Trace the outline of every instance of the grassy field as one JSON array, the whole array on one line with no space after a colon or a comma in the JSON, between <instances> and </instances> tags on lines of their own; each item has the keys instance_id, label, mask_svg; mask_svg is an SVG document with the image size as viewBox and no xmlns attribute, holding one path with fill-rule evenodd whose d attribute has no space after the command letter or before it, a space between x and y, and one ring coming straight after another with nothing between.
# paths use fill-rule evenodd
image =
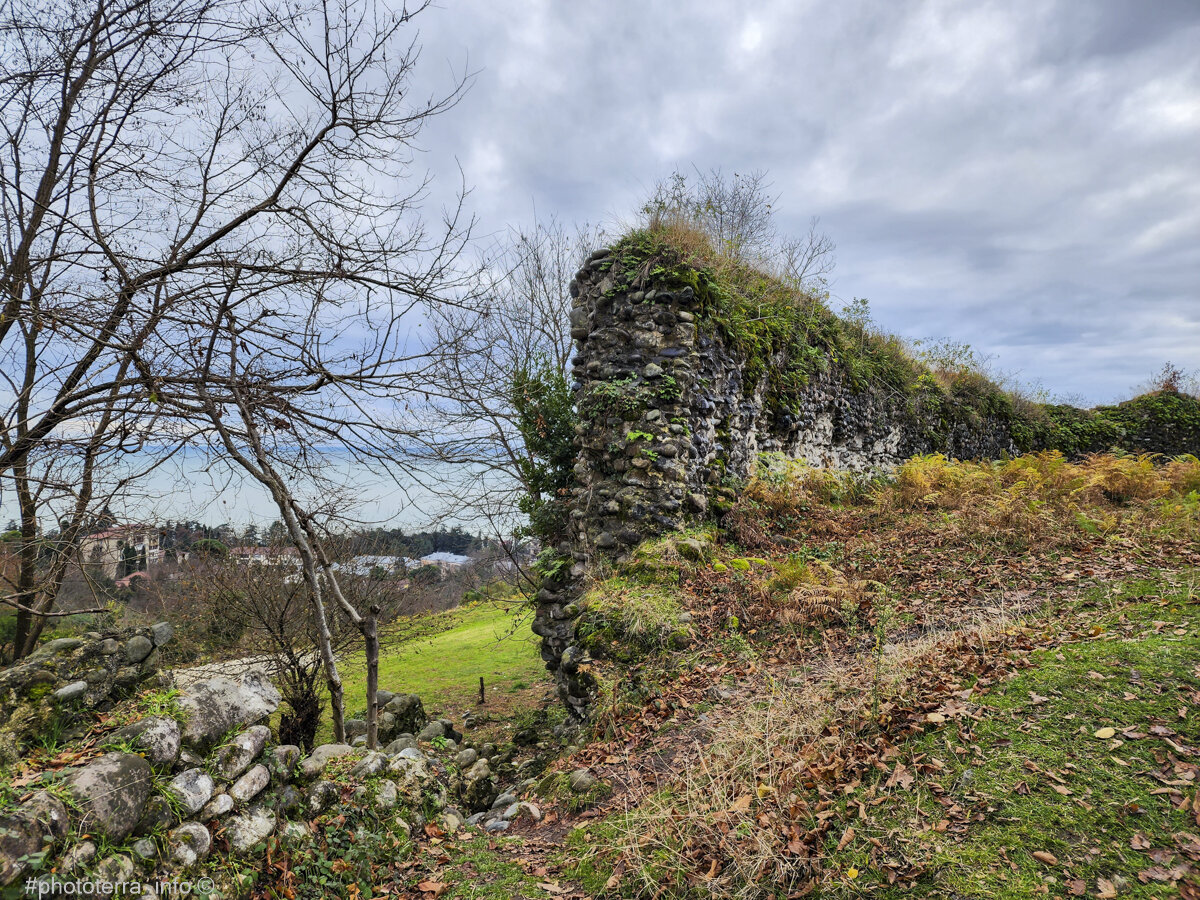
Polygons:
<instances>
[{"instance_id":1,"label":"grassy field","mask_svg":"<svg viewBox=\"0 0 1200 900\"><path fill-rule=\"evenodd\" d=\"M417 693L430 715L444 715L460 722L465 712L485 712L492 720L510 718L516 710L538 704L552 684L538 653L538 639L530 632L531 613L507 604L483 603L432 615L406 618L385 628L381 634L380 687L398 693ZM363 715L366 679L363 653L343 659L342 672L349 713ZM478 706L479 678L484 678L487 702ZM332 737L327 714L318 740Z\"/></svg>"}]
</instances>

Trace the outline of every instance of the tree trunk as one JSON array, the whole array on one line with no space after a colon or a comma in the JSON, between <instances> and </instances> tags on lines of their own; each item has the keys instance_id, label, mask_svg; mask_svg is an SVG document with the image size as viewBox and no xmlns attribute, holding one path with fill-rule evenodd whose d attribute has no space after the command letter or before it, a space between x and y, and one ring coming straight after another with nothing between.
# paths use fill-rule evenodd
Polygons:
<instances>
[{"instance_id":1,"label":"tree trunk","mask_svg":"<svg viewBox=\"0 0 1200 900\"><path fill-rule=\"evenodd\" d=\"M380 606L372 605L365 619L363 629L366 647L367 689L367 747L373 750L378 748L378 678L379 646L377 626L377 617L380 611Z\"/></svg>"}]
</instances>

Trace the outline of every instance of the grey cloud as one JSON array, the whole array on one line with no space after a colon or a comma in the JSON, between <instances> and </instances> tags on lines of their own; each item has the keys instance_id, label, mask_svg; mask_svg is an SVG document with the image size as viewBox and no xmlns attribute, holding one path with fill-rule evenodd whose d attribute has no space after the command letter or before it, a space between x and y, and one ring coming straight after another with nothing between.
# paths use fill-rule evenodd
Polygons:
<instances>
[{"instance_id":1,"label":"grey cloud","mask_svg":"<svg viewBox=\"0 0 1200 900\"><path fill-rule=\"evenodd\" d=\"M1099 403L1121 395L1165 360L1200 368L1200 41L1200 4L1181 2L809 3L507 3L451 1L423 16L424 70L430 83L467 61L479 74L465 102L428 129L426 159L446 190L457 158L474 190L470 201L486 234L537 213L616 225L631 220L639 198L674 167L769 168L780 197L781 226L798 230L815 214L838 243L837 296L870 298L882 325L906 336L951 335L996 356L1000 367Z\"/></svg>"}]
</instances>

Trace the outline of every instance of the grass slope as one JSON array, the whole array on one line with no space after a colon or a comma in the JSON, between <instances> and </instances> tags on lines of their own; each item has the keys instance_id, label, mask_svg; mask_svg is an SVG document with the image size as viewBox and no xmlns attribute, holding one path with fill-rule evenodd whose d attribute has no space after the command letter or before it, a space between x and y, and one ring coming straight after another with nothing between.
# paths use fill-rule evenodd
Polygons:
<instances>
[{"instance_id":1,"label":"grass slope","mask_svg":"<svg viewBox=\"0 0 1200 900\"><path fill-rule=\"evenodd\" d=\"M530 632L530 614L500 604L482 603L432 615L402 620L385 628L381 635L379 683L384 690L419 693L428 714L440 713L460 719L466 711L484 712L494 719L509 716L517 709L533 705L545 692L551 682L538 653L536 636ZM350 708L358 714L365 711L353 705L366 695L365 659L361 652L344 660L342 672L346 696L352 700ZM479 678L484 678L488 702L482 707L477 705ZM331 732L327 716L318 740L330 740Z\"/></svg>"},{"instance_id":2,"label":"grass slope","mask_svg":"<svg viewBox=\"0 0 1200 900\"><path fill-rule=\"evenodd\" d=\"M1031 669L996 686L973 716L958 713L899 746L894 765L849 795L848 803L867 798L872 813L855 824L850 840L831 839L826 867L841 874L841 882L828 892L835 895L1022 898L1045 894L1059 896L1174 897L1181 889L1177 882L1199 850L1197 813L1193 806L1200 769L1193 751L1200 743L1200 622L1194 586L1139 581L1115 593L1110 599L1146 598L1096 622L1097 636L1031 654ZM921 870L914 883L888 886L889 874L914 864Z\"/></svg>"}]
</instances>

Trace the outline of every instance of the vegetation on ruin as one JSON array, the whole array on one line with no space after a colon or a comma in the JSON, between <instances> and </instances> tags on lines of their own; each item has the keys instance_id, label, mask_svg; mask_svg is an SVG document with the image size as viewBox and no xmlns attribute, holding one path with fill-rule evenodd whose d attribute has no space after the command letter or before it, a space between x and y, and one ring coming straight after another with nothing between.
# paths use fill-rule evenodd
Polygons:
<instances>
[{"instance_id":1,"label":"vegetation on ruin","mask_svg":"<svg viewBox=\"0 0 1200 900\"><path fill-rule=\"evenodd\" d=\"M1123 446L1129 450L1148 449L1154 442L1142 436L1168 427L1194 445L1200 442L1200 399L1188 392L1169 365L1150 391L1126 403L1086 410L1067 405L1038 403L997 383L981 371L981 364L969 347L949 344L923 350L872 327L868 302L857 298L838 316L829 307L829 296L822 283L799 282L771 269L770 258L749 258L716 249L702 228L685 216L651 217L647 226L625 234L599 268L614 279L608 291L640 293L644 302L653 302L654 291L691 290L699 329L726 342L744 360L743 389L749 394L762 385L766 407L784 415L794 410L805 387L817 374L837 373L854 392L873 391L903 405L916 423L928 423L930 444L941 447L956 425L1007 427L1019 451L1056 448L1072 456ZM626 405L633 412L645 405L641 398L615 383L593 386L580 408L586 419L587 403Z\"/></svg>"}]
</instances>

